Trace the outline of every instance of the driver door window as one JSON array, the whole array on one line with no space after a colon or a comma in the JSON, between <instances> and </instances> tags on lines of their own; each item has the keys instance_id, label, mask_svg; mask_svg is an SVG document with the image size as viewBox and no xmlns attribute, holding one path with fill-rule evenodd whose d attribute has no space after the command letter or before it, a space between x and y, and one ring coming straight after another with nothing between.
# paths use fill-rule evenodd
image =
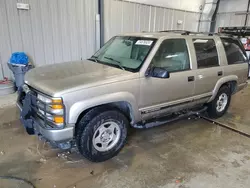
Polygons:
<instances>
[{"instance_id":1,"label":"driver door window","mask_svg":"<svg viewBox=\"0 0 250 188\"><path fill-rule=\"evenodd\" d=\"M169 39L165 41L164 41L159 48L152 61L152 65L153 67L164 68L169 72L175 72L189 70L190 68L190 63L189 58L188 51L185 39Z\"/></svg>"}]
</instances>

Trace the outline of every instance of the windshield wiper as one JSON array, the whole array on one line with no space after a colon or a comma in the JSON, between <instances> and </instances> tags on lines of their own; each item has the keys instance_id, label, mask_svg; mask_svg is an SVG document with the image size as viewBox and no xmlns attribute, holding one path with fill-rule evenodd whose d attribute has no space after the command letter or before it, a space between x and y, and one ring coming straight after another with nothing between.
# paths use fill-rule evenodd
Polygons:
<instances>
[{"instance_id":1,"label":"windshield wiper","mask_svg":"<svg viewBox=\"0 0 250 188\"><path fill-rule=\"evenodd\" d=\"M98 62L98 57L96 56L92 56L92 57L88 59L90 60L94 60L97 64Z\"/></svg>"},{"instance_id":2,"label":"windshield wiper","mask_svg":"<svg viewBox=\"0 0 250 188\"><path fill-rule=\"evenodd\" d=\"M125 71L125 69L121 64L121 62L112 58L108 57L103 57L106 59L113 61L117 63L116 65L118 65L121 69Z\"/></svg>"}]
</instances>

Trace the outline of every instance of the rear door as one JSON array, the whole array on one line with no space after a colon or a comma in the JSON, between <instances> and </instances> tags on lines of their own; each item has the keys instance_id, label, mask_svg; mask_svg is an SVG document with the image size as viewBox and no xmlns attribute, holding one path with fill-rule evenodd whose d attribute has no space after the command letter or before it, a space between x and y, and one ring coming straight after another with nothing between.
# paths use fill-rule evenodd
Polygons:
<instances>
[{"instance_id":1,"label":"rear door","mask_svg":"<svg viewBox=\"0 0 250 188\"><path fill-rule=\"evenodd\" d=\"M212 95L212 92L219 78L220 79L223 75L223 69L220 65L217 48L215 39L213 38L200 38L196 37L198 38L193 38L192 40L194 47L197 60L197 66L195 82L195 96L206 97Z\"/></svg>"}]
</instances>

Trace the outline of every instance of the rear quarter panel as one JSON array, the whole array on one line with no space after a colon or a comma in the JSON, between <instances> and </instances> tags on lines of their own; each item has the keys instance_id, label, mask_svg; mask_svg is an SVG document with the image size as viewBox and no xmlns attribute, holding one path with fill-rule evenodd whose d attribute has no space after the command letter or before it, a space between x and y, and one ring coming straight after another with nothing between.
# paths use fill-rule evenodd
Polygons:
<instances>
[{"instance_id":1,"label":"rear quarter panel","mask_svg":"<svg viewBox=\"0 0 250 188\"><path fill-rule=\"evenodd\" d=\"M232 75L236 75L238 77L237 84L239 85L246 82L248 78L248 64L246 63L241 63L243 64L239 64L229 65L224 67L224 75L227 76Z\"/></svg>"},{"instance_id":2,"label":"rear quarter panel","mask_svg":"<svg viewBox=\"0 0 250 188\"><path fill-rule=\"evenodd\" d=\"M229 65L228 64L226 53L223 45L218 36L217 38L217 50L221 52L219 54L220 64L223 69L223 75L217 82L215 86L213 91L213 95L210 99L209 102L213 100L217 94L217 93L222 85L227 82L232 81L236 81L238 87L241 84L247 83L246 82L248 78L248 63L244 63Z\"/></svg>"},{"instance_id":3,"label":"rear quarter panel","mask_svg":"<svg viewBox=\"0 0 250 188\"><path fill-rule=\"evenodd\" d=\"M220 48L221 54L220 58L222 62L223 60L223 70L224 76L233 76L231 75L237 76L237 83L238 85L242 84L246 82L248 78L248 73L249 67L248 62L244 63L243 63L228 65L227 56L223 45L221 40L219 38Z\"/></svg>"}]
</instances>

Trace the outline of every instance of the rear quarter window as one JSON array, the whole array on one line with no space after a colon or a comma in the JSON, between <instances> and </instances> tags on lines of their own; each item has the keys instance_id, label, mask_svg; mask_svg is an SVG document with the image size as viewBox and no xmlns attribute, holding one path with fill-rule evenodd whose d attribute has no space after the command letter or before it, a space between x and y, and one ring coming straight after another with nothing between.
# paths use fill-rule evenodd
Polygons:
<instances>
[{"instance_id":1,"label":"rear quarter window","mask_svg":"<svg viewBox=\"0 0 250 188\"><path fill-rule=\"evenodd\" d=\"M246 63L247 61L247 56L245 51L242 45L239 40L231 38L221 38L221 40L223 44L227 58L228 64L231 65L235 64Z\"/></svg>"}]
</instances>

